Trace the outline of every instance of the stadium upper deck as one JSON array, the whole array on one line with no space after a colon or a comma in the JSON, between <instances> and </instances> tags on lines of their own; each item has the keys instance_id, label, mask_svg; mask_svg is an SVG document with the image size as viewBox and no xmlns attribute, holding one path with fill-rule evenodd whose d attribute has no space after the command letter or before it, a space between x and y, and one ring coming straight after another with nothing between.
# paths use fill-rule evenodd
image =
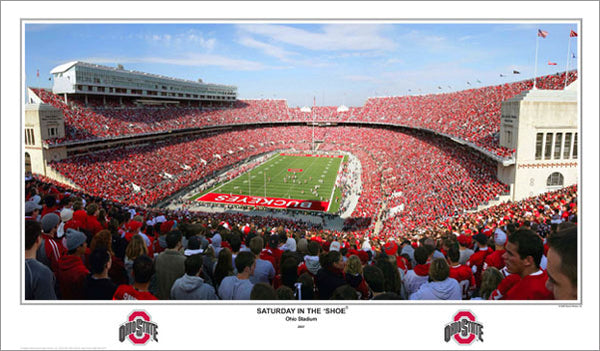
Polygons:
<instances>
[{"instance_id":1,"label":"stadium upper deck","mask_svg":"<svg viewBox=\"0 0 600 351\"><path fill-rule=\"evenodd\" d=\"M30 89L30 94L34 94L42 101L62 110L65 118L65 138L46 140L49 145L74 141L108 139L118 136L134 136L149 133L157 133L219 125L280 122L308 122L314 120L320 122L363 122L396 124L412 128L426 129L460 139L502 157L509 157L515 152L499 146L500 112L501 102L515 96L521 92L532 88L533 80L526 80L517 82L466 90L452 93L376 98L369 98L363 107L356 107L340 113L332 106L314 107L311 112L303 112L296 108L289 108L285 100L238 100L231 107L209 108L196 105L180 106L167 105L159 106L136 105L132 99L119 100L94 98L84 100L80 95L73 99L65 101L65 97L42 89ZM537 85L539 89L563 89L566 75L564 73L539 77ZM577 79L577 70L568 74L568 84Z\"/></svg>"}]
</instances>

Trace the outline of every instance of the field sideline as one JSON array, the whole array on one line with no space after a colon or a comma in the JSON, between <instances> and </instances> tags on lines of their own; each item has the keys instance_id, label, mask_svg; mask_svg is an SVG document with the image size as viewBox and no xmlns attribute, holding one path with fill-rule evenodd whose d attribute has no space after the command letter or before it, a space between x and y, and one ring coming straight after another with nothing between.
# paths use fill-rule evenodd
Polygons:
<instances>
[{"instance_id":1,"label":"field sideline","mask_svg":"<svg viewBox=\"0 0 600 351\"><path fill-rule=\"evenodd\" d=\"M203 202L212 202L228 204L234 203L244 205L326 211L332 213L337 211L341 202L339 189L335 189L335 181L346 157L339 155L312 155L280 153L248 172L243 173L230 181L203 192L192 197L192 200ZM298 200L300 206L290 201L283 202L283 200Z\"/></svg>"}]
</instances>

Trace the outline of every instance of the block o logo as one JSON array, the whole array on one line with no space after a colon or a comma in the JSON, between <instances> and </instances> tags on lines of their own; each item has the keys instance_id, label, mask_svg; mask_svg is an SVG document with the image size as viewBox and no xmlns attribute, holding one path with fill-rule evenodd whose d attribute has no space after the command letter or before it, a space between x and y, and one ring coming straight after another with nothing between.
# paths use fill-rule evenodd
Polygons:
<instances>
[{"instance_id":1,"label":"block o logo","mask_svg":"<svg viewBox=\"0 0 600 351\"><path fill-rule=\"evenodd\" d=\"M135 345L144 345L151 339L157 342L158 327L156 323L152 322L149 314L145 311L141 310L142 311L133 311L128 317L128 321L120 326L119 331L119 339L121 343L127 338Z\"/></svg>"},{"instance_id":2,"label":"block o logo","mask_svg":"<svg viewBox=\"0 0 600 351\"><path fill-rule=\"evenodd\" d=\"M475 316L472 312L467 310L468 311L460 311L455 314L451 323L447 324L444 330L444 338L447 343L453 338L459 345L467 345L472 343L477 338L478 340L483 342L482 336L483 334L483 325L477 322Z\"/></svg>"}]
</instances>

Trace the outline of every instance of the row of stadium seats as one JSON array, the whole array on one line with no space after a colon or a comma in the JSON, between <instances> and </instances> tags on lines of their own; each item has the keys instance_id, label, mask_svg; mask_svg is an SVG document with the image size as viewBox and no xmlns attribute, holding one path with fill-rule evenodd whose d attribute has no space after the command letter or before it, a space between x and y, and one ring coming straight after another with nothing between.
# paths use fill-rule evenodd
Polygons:
<instances>
[{"instance_id":1,"label":"row of stadium seats","mask_svg":"<svg viewBox=\"0 0 600 351\"><path fill-rule=\"evenodd\" d=\"M99 100L95 98L86 106L79 100L66 104L61 97L42 89L32 89L43 101L63 110L65 118L66 138L48 140L49 145L68 141L75 141L150 133L217 125L295 121L332 121L336 122L347 121L378 122L399 124L415 128L424 128L454 136L481 147L502 157L509 157L515 152L499 146L498 133L500 125L500 112L501 102L518 94L524 90L531 89L533 82L529 80L518 82L473 89L451 93L378 98L369 98L364 106L351 108L345 112L338 112L335 106L314 106L312 113L303 112L296 108L289 108L284 100L249 100L235 101L233 108L207 109L195 107L134 107L130 102L116 108L99 107ZM541 89L563 89L566 73L562 73L538 78L537 86ZM577 77L577 70L569 73L568 81L572 83ZM115 102L111 101L108 107L115 107Z\"/></svg>"},{"instance_id":2,"label":"row of stadium seats","mask_svg":"<svg viewBox=\"0 0 600 351\"><path fill-rule=\"evenodd\" d=\"M360 199L346 226L358 230L371 230L382 207L382 199L386 199L387 209L404 204L405 208L395 219L410 228L472 208L495 198L506 191L506 187L495 179L495 169L489 161L472 153L465 147L456 147L453 143L441 141L430 135L409 135L388 130L353 127L316 129L316 137L324 141L319 150L332 151L342 149L355 155L362 164ZM149 206L219 170L254 155L279 149L295 148L299 150L309 150L313 129L309 127L273 127L269 128L229 132L203 137L174 138L166 142L80 156L50 163L51 167L93 195L136 206ZM352 187L343 188L343 197L351 195ZM390 196L400 189L402 196ZM139 192L134 191L136 187L142 188Z\"/></svg>"}]
</instances>

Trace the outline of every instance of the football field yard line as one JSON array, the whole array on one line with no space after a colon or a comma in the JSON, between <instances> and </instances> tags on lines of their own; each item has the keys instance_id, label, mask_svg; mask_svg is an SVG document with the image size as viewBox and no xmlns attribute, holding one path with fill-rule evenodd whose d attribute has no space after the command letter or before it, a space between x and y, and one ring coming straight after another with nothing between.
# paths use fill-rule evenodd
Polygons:
<instances>
[{"instance_id":1,"label":"football field yard line","mask_svg":"<svg viewBox=\"0 0 600 351\"><path fill-rule=\"evenodd\" d=\"M239 178L241 175L240 176L232 178L232 179L221 185L209 192L216 193L217 190L230 183ZM278 154L260 166L263 166L274 160L280 156L279 152Z\"/></svg>"},{"instance_id":2,"label":"football field yard line","mask_svg":"<svg viewBox=\"0 0 600 351\"><path fill-rule=\"evenodd\" d=\"M343 157L342 160L339 164L338 166L338 170L336 174L336 178L335 178L333 186L331 192L330 200L329 201L328 206L325 212L329 212L329 210L331 206L332 201L335 190L336 189L335 182L340 173L340 170L343 164L343 159L344 161Z\"/></svg>"},{"instance_id":3,"label":"football field yard line","mask_svg":"<svg viewBox=\"0 0 600 351\"><path fill-rule=\"evenodd\" d=\"M311 163L306 170L308 172L311 168L311 167L314 163L316 159L314 156L313 159L311 162ZM291 187L297 185L294 183L290 183L294 185L290 185L290 188L289 186L287 193L289 199L290 194L289 196L289 189L290 191Z\"/></svg>"},{"instance_id":4,"label":"football field yard line","mask_svg":"<svg viewBox=\"0 0 600 351\"><path fill-rule=\"evenodd\" d=\"M255 167L218 186L212 190L208 190L207 194L224 194L246 196L257 198L268 197L299 201L320 202L327 201L326 195L321 193L326 190L326 186L330 186L330 192L329 203L321 211L327 212L332 208L331 203L336 191L335 183L343 162L343 158L332 158L327 160L321 157L294 155L284 155L280 152L274 155L270 159ZM319 187L316 197L311 191L315 186ZM338 162L338 168L332 167L335 162ZM293 172L301 168L302 172ZM270 178L270 182L266 183L266 178ZM275 171L270 175L269 170ZM295 184L293 178L295 175Z\"/></svg>"}]
</instances>

